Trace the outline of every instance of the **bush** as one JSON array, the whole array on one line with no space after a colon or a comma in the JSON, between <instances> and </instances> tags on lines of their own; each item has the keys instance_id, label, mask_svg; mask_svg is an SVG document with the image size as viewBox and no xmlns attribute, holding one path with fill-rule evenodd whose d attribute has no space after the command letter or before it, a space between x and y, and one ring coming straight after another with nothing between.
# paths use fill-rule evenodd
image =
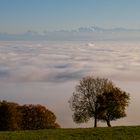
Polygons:
<instances>
[{"instance_id":1,"label":"bush","mask_svg":"<svg viewBox=\"0 0 140 140\"><path fill-rule=\"evenodd\" d=\"M53 112L52 112L44 107L45 106L39 105L24 105L22 106L16 103L4 101L0 102L0 131L15 130L28 130L39 129L56 128L60 127L59 124L56 123L56 117Z\"/></svg>"}]
</instances>

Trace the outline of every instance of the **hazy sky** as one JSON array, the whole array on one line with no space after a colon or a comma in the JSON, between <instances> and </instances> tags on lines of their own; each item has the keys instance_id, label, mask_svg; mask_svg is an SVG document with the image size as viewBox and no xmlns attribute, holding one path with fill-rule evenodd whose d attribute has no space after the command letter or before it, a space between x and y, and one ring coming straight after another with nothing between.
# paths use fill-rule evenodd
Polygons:
<instances>
[{"instance_id":1,"label":"hazy sky","mask_svg":"<svg viewBox=\"0 0 140 140\"><path fill-rule=\"evenodd\" d=\"M117 27L136 28L140 28L140 20L139 16L140 10L139 5L140 7L140 0L0 0L0 32L17 33L24 32L28 30L32 30L41 32L45 30L49 31L63 29L74 29L79 27L90 26L94 25L99 26L106 28Z\"/></svg>"}]
</instances>

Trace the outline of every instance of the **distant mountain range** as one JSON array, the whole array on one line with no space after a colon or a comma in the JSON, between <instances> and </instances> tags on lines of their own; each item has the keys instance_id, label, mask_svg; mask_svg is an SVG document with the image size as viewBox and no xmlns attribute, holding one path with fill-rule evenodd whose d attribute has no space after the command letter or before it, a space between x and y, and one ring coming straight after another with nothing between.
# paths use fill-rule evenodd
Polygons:
<instances>
[{"instance_id":1,"label":"distant mountain range","mask_svg":"<svg viewBox=\"0 0 140 140\"><path fill-rule=\"evenodd\" d=\"M65 30L53 31L51 32L45 31L41 33L40 33L33 31L28 31L24 33L19 34L15 34L1 33L0 31L0 40L5 40L3 41L9 40L7 41L14 40L27 40L39 40L54 41L58 40L63 41L78 41L91 40L95 41L102 40L140 40L140 29L129 29L120 27L116 28L107 29L96 26L92 26L90 27L81 27L77 29L73 30Z\"/></svg>"},{"instance_id":2,"label":"distant mountain range","mask_svg":"<svg viewBox=\"0 0 140 140\"><path fill-rule=\"evenodd\" d=\"M115 28L111 28L107 29L96 26L92 26L88 28L86 27L82 28L84 27L79 28L78 31L82 31L91 32L106 31L114 31L112 32L117 31L140 31L140 29L131 29L120 27Z\"/></svg>"}]
</instances>

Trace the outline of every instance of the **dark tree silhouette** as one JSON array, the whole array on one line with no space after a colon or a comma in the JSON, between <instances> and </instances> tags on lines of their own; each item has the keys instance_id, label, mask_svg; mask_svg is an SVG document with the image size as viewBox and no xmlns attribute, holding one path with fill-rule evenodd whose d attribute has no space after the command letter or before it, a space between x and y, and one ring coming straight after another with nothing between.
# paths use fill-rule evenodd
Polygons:
<instances>
[{"instance_id":1,"label":"dark tree silhouette","mask_svg":"<svg viewBox=\"0 0 140 140\"><path fill-rule=\"evenodd\" d=\"M108 126L111 126L110 122L111 120L115 120L120 118L126 116L125 109L128 104L129 98L129 94L125 93L127 92L122 91L113 84L110 80L102 78L95 78L92 76L86 76L88 77L84 77L76 87L72 97L69 99L70 107L74 113L73 116L73 118L74 122L79 123L81 123L86 122L90 120L90 118L94 118L94 127L97 127L97 121L99 120L106 121Z\"/></svg>"},{"instance_id":2,"label":"dark tree silhouette","mask_svg":"<svg viewBox=\"0 0 140 140\"><path fill-rule=\"evenodd\" d=\"M99 109L100 111L98 118L99 119L103 121L106 121L108 126L111 127L110 121L118 119L126 116L126 114L125 110L129 103L130 98L129 94L124 91L123 92L120 88L114 87L113 87L110 92L105 92L101 95L99 95L97 101L100 105Z\"/></svg>"},{"instance_id":3,"label":"dark tree silhouette","mask_svg":"<svg viewBox=\"0 0 140 140\"><path fill-rule=\"evenodd\" d=\"M74 122L79 123L81 123L89 121L90 118L94 118L94 127L97 127L97 123L99 111L99 105L97 101L97 97L100 95L101 95L106 91L108 90L108 92L113 85L112 82L107 79L101 78L95 78L91 76L86 76L88 77L84 77L81 81L80 79L80 83L76 86L75 91L69 101L70 105L70 109L71 108L73 112L74 110L73 118Z\"/></svg>"},{"instance_id":4,"label":"dark tree silhouette","mask_svg":"<svg viewBox=\"0 0 140 140\"><path fill-rule=\"evenodd\" d=\"M21 106L20 111L21 109L22 117L22 126L21 126L23 130L27 130L40 129L55 128L60 126L55 122L56 120L56 116L49 110L44 107L45 106L39 105L23 105L25 106Z\"/></svg>"},{"instance_id":5,"label":"dark tree silhouette","mask_svg":"<svg viewBox=\"0 0 140 140\"><path fill-rule=\"evenodd\" d=\"M20 119L20 111L19 113L17 109L19 105L17 103L11 102L3 101L1 102L0 103L0 129L1 131L12 130L16 130L20 129L18 123L19 125Z\"/></svg>"},{"instance_id":6,"label":"dark tree silhouette","mask_svg":"<svg viewBox=\"0 0 140 140\"><path fill-rule=\"evenodd\" d=\"M16 103L4 101L0 102L0 131L15 130L25 130L42 129L54 128L58 128L60 127L58 123L56 123L56 117L53 112L52 112L45 107L41 105L25 105L21 106Z\"/></svg>"}]
</instances>

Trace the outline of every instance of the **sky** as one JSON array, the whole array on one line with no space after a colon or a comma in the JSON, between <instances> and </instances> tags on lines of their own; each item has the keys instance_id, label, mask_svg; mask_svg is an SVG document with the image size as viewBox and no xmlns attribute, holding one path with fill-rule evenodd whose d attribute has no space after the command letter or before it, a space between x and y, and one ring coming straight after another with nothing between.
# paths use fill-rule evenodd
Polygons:
<instances>
[{"instance_id":1,"label":"sky","mask_svg":"<svg viewBox=\"0 0 140 140\"><path fill-rule=\"evenodd\" d=\"M51 31L65 29L69 30L74 29L81 27L85 27L94 26L94 25L106 28L120 27L131 28L140 28L140 17L139 19L140 7L139 9L140 1L138 0L0 0L0 32L17 33L26 32L27 30L31 30L39 32L43 32L44 30Z\"/></svg>"}]
</instances>

